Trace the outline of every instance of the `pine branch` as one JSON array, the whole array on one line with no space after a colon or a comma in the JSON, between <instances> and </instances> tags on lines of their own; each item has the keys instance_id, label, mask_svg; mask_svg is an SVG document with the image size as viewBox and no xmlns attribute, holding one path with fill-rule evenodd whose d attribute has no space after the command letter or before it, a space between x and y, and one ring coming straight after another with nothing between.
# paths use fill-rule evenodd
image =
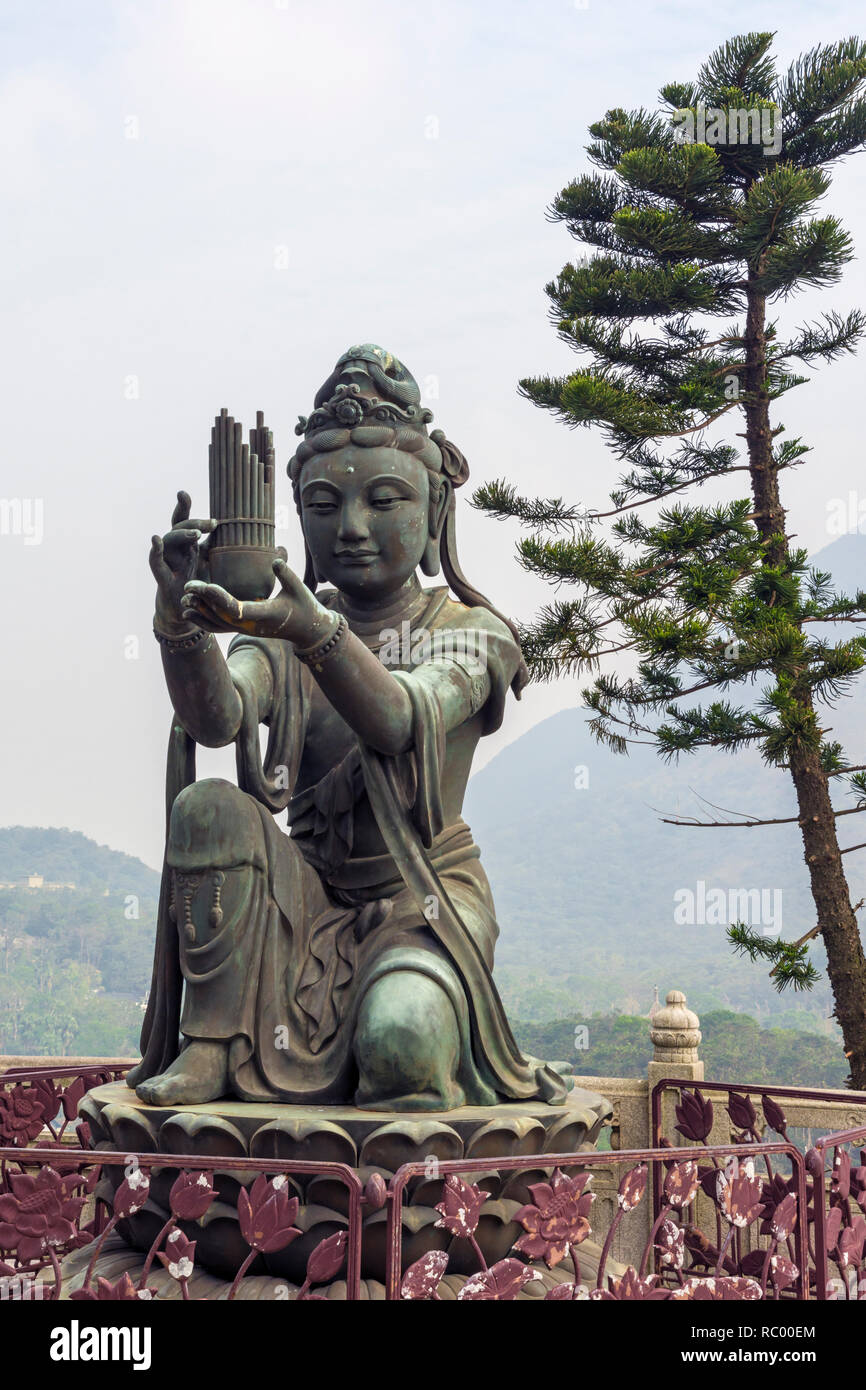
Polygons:
<instances>
[{"instance_id":1,"label":"pine branch","mask_svg":"<svg viewBox=\"0 0 866 1390\"><path fill-rule=\"evenodd\" d=\"M771 97L777 82L774 60L768 54L775 34L767 31L750 33L730 39L713 52L700 70L697 83L697 93L709 104L715 104L715 98L719 92L731 87L748 90L764 97Z\"/></svg>"},{"instance_id":2,"label":"pine branch","mask_svg":"<svg viewBox=\"0 0 866 1390\"><path fill-rule=\"evenodd\" d=\"M797 942L791 943L761 937L751 927L739 922L728 928L727 935L737 954L747 955L753 963L761 959L773 961L774 967L770 974L779 993L790 985L798 991L811 989L821 977L808 959L808 941L821 932L822 928L816 927Z\"/></svg>"},{"instance_id":3,"label":"pine branch","mask_svg":"<svg viewBox=\"0 0 866 1390\"><path fill-rule=\"evenodd\" d=\"M821 45L802 55L790 66L786 75L777 85L776 93L778 102L786 117L786 135L790 138L799 130L807 129L851 100L866 76L866 44L854 37L831 44Z\"/></svg>"},{"instance_id":4,"label":"pine branch","mask_svg":"<svg viewBox=\"0 0 866 1390\"><path fill-rule=\"evenodd\" d=\"M798 330L799 337L777 347L776 356L780 359L795 357L807 363L817 360L831 361L846 352L853 353L857 342L866 330L866 314L859 310L854 310L844 319L836 312L824 313L824 328L817 324L805 325Z\"/></svg>"},{"instance_id":5,"label":"pine branch","mask_svg":"<svg viewBox=\"0 0 866 1390\"><path fill-rule=\"evenodd\" d=\"M478 487L471 498L472 506L498 519L516 519L524 524L543 529L565 529L595 519L594 515L577 506L564 506L561 498L545 499L528 499L518 495L515 488L503 479L484 484Z\"/></svg>"},{"instance_id":6,"label":"pine branch","mask_svg":"<svg viewBox=\"0 0 866 1390\"><path fill-rule=\"evenodd\" d=\"M689 817L670 818L662 817L663 823L704 828L752 828L762 826L784 824L797 824L802 826L805 822L802 817L790 817L761 819L755 818L733 821L700 821L695 818ZM846 815L862 813L866 809L866 805L832 812L835 818Z\"/></svg>"},{"instance_id":7,"label":"pine branch","mask_svg":"<svg viewBox=\"0 0 866 1390\"><path fill-rule=\"evenodd\" d=\"M764 258L762 271L756 282L756 288L769 298L780 296L785 297L805 286L822 287L836 283L841 277L844 266L853 256L852 240L835 217L824 217L793 227L785 239L772 247Z\"/></svg>"},{"instance_id":8,"label":"pine branch","mask_svg":"<svg viewBox=\"0 0 866 1390\"><path fill-rule=\"evenodd\" d=\"M832 117L798 129L783 137L786 156L802 168L828 164L862 148L866 137L866 101L861 99L852 101L833 113Z\"/></svg>"},{"instance_id":9,"label":"pine branch","mask_svg":"<svg viewBox=\"0 0 866 1390\"><path fill-rule=\"evenodd\" d=\"M587 148L587 153L591 161L604 168L612 170L617 168L624 153L636 148L671 148L672 138L669 123L660 115L642 110L628 113L620 107L607 112L603 120L590 126L590 134L595 138Z\"/></svg>"}]
</instances>

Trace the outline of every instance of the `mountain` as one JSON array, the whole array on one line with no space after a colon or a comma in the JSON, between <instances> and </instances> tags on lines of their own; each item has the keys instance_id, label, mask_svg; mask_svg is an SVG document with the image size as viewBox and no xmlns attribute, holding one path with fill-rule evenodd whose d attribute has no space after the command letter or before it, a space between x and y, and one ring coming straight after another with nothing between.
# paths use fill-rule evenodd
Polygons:
<instances>
[{"instance_id":1,"label":"mountain","mask_svg":"<svg viewBox=\"0 0 866 1390\"><path fill-rule=\"evenodd\" d=\"M0 882L17 884L34 874L48 883L75 884L74 889L4 887L0 892L0 1054L124 1056L136 1055L144 1000L150 981L160 875L135 858L101 846L77 831L16 826L0 829Z\"/></svg>"},{"instance_id":2,"label":"mountain","mask_svg":"<svg viewBox=\"0 0 866 1390\"><path fill-rule=\"evenodd\" d=\"M764 817L794 815L796 807L788 774L764 768L756 754L725 755L707 751L666 767L650 748L634 747L629 757L618 757L590 738L583 709L572 707L539 724L499 753L470 783L465 808L493 887L501 930L495 973L510 1015L524 1026L602 1014L647 1012L655 987L683 989L697 1011L734 1010L772 1026L836 1035L826 977L807 995L776 994L765 967L735 958L725 939L725 923L741 914L792 940L813 925L813 907L797 829L790 825L751 829L702 829L665 825L659 815L680 811L707 820L711 804ZM0 829L0 882L19 882L36 873L49 882L75 882L75 892L0 891L0 1051L132 1054L140 1021L140 1002L149 984L159 874L134 857L110 849L75 831L15 826ZM842 589L856 590L866 578L866 536L845 535L814 557ZM854 763L865 762L866 695L860 682L826 719ZM853 854L845 860L853 901L866 895L866 855ZM840 822L843 845L863 839L848 820ZM817 944L812 957L824 972L823 950ZM717 922L713 893L725 895Z\"/></svg>"},{"instance_id":3,"label":"mountain","mask_svg":"<svg viewBox=\"0 0 866 1390\"><path fill-rule=\"evenodd\" d=\"M74 882L78 891L99 893L114 892L158 899L160 875L136 858L97 844L80 832L67 829L13 826L0 828L0 882L19 883L35 873L48 882Z\"/></svg>"}]
</instances>

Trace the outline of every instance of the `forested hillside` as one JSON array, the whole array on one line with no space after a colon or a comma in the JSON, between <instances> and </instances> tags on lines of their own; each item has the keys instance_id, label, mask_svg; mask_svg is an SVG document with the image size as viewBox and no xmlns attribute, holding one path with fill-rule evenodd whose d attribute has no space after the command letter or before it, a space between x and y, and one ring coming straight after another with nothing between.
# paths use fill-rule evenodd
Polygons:
<instances>
[{"instance_id":1,"label":"forested hillside","mask_svg":"<svg viewBox=\"0 0 866 1390\"><path fill-rule=\"evenodd\" d=\"M725 924L700 909L700 892L762 890L784 936L791 940L812 926L812 906L799 838L791 826L712 830L665 825L659 815L687 811L707 820L714 806L764 816L790 816L794 810L789 778L743 753L734 758L706 753L666 768L649 749L635 747L628 758L618 757L591 740L575 683L575 706L540 724L509 746L470 781L465 810L492 883L501 930L494 971L508 1011L521 1028L572 1028L551 1021L646 1014L656 986L682 989L701 1015L735 1010L757 1066L761 1047L778 1060L779 1080L795 1080L789 1042L753 1033L761 1025L812 1032L815 1066L829 1065L838 1045L826 979L808 994L778 996L764 968L735 958L725 940ZM36 872L49 882L75 882L75 891L0 890L0 1052L135 1053L143 1000L149 984L159 875L139 860L98 845L76 830L12 827L0 830L0 882L19 881ZM855 763L865 762L866 699L861 685L827 717ZM856 587L866 566L866 536L845 536L816 558L847 588ZM854 901L866 895L866 852L845 859ZM676 920L681 893L695 895L694 920ZM848 829L843 842L862 841L862 831ZM642 1032L634 1065L647 1044ZM720 1046L707 1028L708 1048ZM820 944L812 954L822 968Z\"/></svg>"},{"instance_id":2,"label":"forested hillside","mask_svg":"<svg viewBox=\"0 0 866 1390\"><path fill-rule=\"evenodd\" d=\"M751 1017L730 1011L713 1011L701 1016L703 1038L699 1049L707 1078L715 1081L758 1082L843 1089L848 1069L837 1040L789 1028L763 1028ZM652 1053L648 1019L624 1014L559 1020L541 1024L515 1022L514 1029L519 1045L533 1056L568 1061L576 1074L588 1076L644 1076Z\"/></svg>"},{"instance_id":3,"label":"forested hillside","mask_svg":"<svg viewBox=\"0 0 866 1390\"><path fill-rule=\"evenodd\" d=\"M47 882L75 882L75 890L0 889L0 1054L133 1055L137 1052L143 1000L149 987L159 875L136 859L97 845L79 832L14 826L0 830L0 882L15 882L37 873Z\"/></svg>"}]
</instances>

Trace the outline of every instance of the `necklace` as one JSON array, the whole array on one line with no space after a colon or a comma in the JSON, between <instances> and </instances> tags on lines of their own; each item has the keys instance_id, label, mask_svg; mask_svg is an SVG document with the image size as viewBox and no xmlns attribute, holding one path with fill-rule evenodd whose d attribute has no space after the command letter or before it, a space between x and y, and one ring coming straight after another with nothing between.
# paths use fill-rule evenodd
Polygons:
<instances>
[{"instance_id":1,"label":"necklace","mask_svg":"<svg viewBox=\"0 0 866 1390\"><path fill-rule=\"evenodd\" d=\"M407 622L411 626L424 627L424 619L431 618L441 605L447 590L442 588L422 589L416 578L413 593L392 605L384 607L369 619L362 619L351 614L344 603L341 595L337 593L330 607L342 613L353 633L358 636L372 652L382 647L389 638L388 630Z\"/></svg>"}]
</instances>

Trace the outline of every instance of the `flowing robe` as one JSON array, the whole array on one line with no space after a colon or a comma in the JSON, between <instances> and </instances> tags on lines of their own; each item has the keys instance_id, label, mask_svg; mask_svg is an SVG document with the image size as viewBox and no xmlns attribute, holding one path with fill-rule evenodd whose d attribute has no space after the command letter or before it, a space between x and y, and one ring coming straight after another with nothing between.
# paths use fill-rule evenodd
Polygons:
<instances>
[{"instance_id":1,"label":"flowing robe","mask_svg":"<svg viewBox=\"0 0 866 1390\"><path fill-rule=\"evenodd\" d=\"M352 1046L359 1005L372 985L391 971L416 972L436 980L453 1003L461 1043L456 1077L469 1105L535 1099L561 1104L567 1086L553 1069L520 1055L491 975L497 928L490 888L468 825L443 803L443 784L448 766L468 769L477 738L498 728L520 653L506 625L486 610L455 603L444 588L424 591L427 606L412 627L412 650L400 652L394 675L410 697L414 737L409 752L388 757L352 738L325 775L299 792L296 785L316 703L315 679L287 642L241 636L232 640L227 661L244 711L236 741L238 784L256 813L230 855L169 846L160 903L153 983L142 1035L143 1062L137 1081L164 1070L180 1050L178 1036L227 1040L231 1090L245 1099L351 1104L358 1081ZM232 875L231 907L203 937L180 922L178 883L191 893L209 865L220 882ZM194 743L175 719L168 758L167 807L195 780ZM370 856L354 849L360 809L371 810L383 851ZM458 728L445 728L443 691L457 681L470 715ZM264 720L270 729L264 758L260 746L260 686L267 668L274 697ZM288 809L289 836L277 826L274 815ZM431 635L426 649L414 643L419 629Z\"/></svg>"}]
</instances>

